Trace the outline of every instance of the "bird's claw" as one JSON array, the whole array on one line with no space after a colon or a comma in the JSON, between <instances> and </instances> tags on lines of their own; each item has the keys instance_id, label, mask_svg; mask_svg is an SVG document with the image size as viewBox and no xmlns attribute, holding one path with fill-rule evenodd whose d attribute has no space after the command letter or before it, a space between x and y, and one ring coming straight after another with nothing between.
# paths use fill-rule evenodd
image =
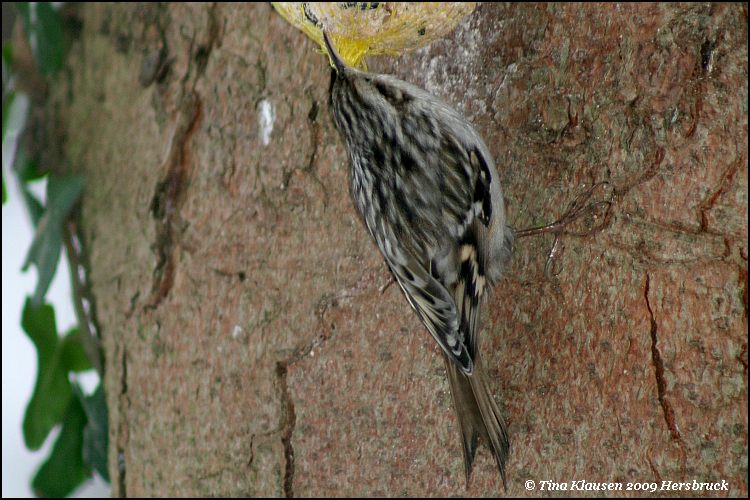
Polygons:
<instances>
[{"instance_id":1,"label":"bird's claw","mask_svg":"<svg viewBox=\"0 0 750 500\"><path fill-rule=\"evenodd\" d=\"M545 275L549 281L556 282L560 271L556 271L556 263L562 251L561 236L570 235L582 237L590 235L604 228L609 210L612 203L610 199L600 201L590 202L591 198L598 189L606 189L611 185L606 180L595 184L585 191L574 198L563 215L556 221L548 225L521 230L516 232L516 238L551 233L555 236L553 244L549 252L545 265ZM595 222L593 226L583 231L571 231L567 229L571 224L586 216L596 217L602 211L599 223Z\"/></svg>"}]
</instances>

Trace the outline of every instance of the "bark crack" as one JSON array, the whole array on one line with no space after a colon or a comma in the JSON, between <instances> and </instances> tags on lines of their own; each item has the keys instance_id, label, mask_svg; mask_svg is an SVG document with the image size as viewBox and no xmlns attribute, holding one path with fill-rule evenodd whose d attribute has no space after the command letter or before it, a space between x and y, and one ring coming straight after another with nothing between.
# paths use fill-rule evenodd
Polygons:
<instances>
[{"instance_id":1,"label":"bark crack","mask_svg":"<svg viewBox=\"0 0 750 500\"><path fill-rule=\"evenodd\" d=\"M743 367L744 374L747 376L748 370L748 345L749 344L745 343L742 348L741 352L737 355L738 360Z\"/></svg>"},{"instance_id":2,"label":"bark crack","mask_svg":"<svg viewBox=\"0 0 750 500\"><path fill-rule=\"evenodd\" d=\"M647 452L647 460L652 472L654 475L654 480L659 484L661 484L662 480L662 478L650 455L650 451L648 454Z\"/></svg>"},{"instance_id":3,"label":"bark crack","mask_svg":"<svg viewBox=\"0 0 750 500\"><path fill-rule=\"evenodd\" d=\"M202 120L202 102L196 89L198 82L204 75L211 53L216 46L220 46L220 27L217 3L213 3L209 9L208 32L205 42L200 44L193 50L194 40L190 44L190 65L182 79L183 85L182 96L177 107L177 116L167 149L167 153L160 170L167 171L163 179L157 183L151 203L151 211L157 225L155 247L157 262L154 270L151 296L145 308L154 310L169 293L173 284L177 230L181 224L180 209L185 197L184 193L191 165L190 146L193 136ZM190 71L193 61L196 66L195 72ZM191 85L186 84L192 72Z\"/></svg>"},{"instance_id":4,"label":"bark crack","mask_svg":"<svg viewBox=\"0 0 750 500\"><path fill-rule=\"evenodd\" d=\"M675 420L674 411L666 396L666 381L664 377L664 366L658 346L658 328L649 299L650 283L650 277L647 272L644 295L650 319L651 353L654 367L657 386L657 395L664 414L664 418L671 435L674 440L681 441L681 435Z\"/></svg>"},{"instance_id":5,"label":"bark crack","mask_svg":"<svg viewBox=\"0 0 750 500\"><path fill-rule=\"evenodd\" d=\"M291 440L296 424L296 416L293 401L287 383L288 361L278 361L276 367L276 375L281 401L281 438L284 449L285 461L285 467L283 477L283 488L285 497L290 498L294 498L293 488L294 482L295 462L294 449Z\"/></svg>"},{"instance_id":6,"label":"bark crack","mask_svg":"<svg viewBox=\"0 0 750 500\"><path fill-rule=\"evenodd\" d=\"M165 177L157 184L151 203L151 211L157 226L155 247L157 262L153 275L151 297L145 309L155 309L168 294L173 284L174 274L176 231L180 224L179 210L184 199L184 190L191 162L189 145L202 117L202 104L196 93L192 91L184 96L178 108L178 115L167 150L167 155L161 168L166 171Z\"/></svg>"},{"instance_id":7,"label":"bark crack","mask_svg":"<svg viewBox=\"0 0 750 500\"><path fill-rule=\"evenodd\" d=\"M323 331L302 348L296 349L284 359L276 362L276 384L281 403L281 416L279 428L272 433L280 432L284 450L285 464L283 479L283 485L284 495L288 498L294 498L295 455L292 440L297 421L294 402L287 383L288 368L308 356L314 349L323 345L332 337L335 331L335 324L326 325L326 313L339 306L341 300L359 295L362 291L356 292L345 291L335 295L324 294L321 298L316 309L316 314ZM253 435L251 439L251 456L248 465L252 464L254 457L252 446Z\"/></svg>"},{"instance_id":8,"label":"bark crack","mask_svg":"<svg viewBox=\"0 0 750 500\"><path fill-rule=\"evenodd\" d=\"M327 187L316 173L315 168L321 147L323 130L318 119L319 111L319 106L317 101L310 95L311 106L307 116L308 120L310 137L310 154L304 166L296 166L288 170L283 172L283 176L282 185L285 190L289 186L293 175L298 171L310 176L316 184L320 187L323 194L323 208L325 209L328 205L329 196Z\"/></svg>"},{"instance_id":9,"label":"bark crack","mask_svg":"<svg viewBox=\"0 0 750 500\"><path fill-rule=\"evenodd\" d=\"M196 77L193 81L193 90L195 89L198 79L205 75L205 71L207 67L209 58L211 53L216 46L221 46L221 29L218 12L218 3L213 2L208 11L208 33L206 42L199 45L195 51L194 58L197 65L197 73Z\"/></svg>"},{"instance_id":10,"label":"bark crack","mask_svg":"<svg viewBox=\"0 0 750 500\"><path fill-rule=\"evenodd\" d=\"M256 436L255 434L251 434L250 439L250 456L247 463L247 468L251 468L254 461L255 456L254 455L254 441Z\"/></svg>"},{"instance_id":11,"label":"bark crack","mask_svg":"<svg viewBox=\"0 0 750 500\"><path fill-rule=\"evenodd\" d=\"M126 428L127 424L127 419L122 417L124 406L130 406L124 403L129 400L128 393L127 370L127 351L123 343L121 357L120 361L121 365L120 376L120 389L118 397L118 402L120 417L118 432L117 463L117 474L118 496L121 498L127 498L125 449L127 445L129 434ZM125 442L120 442L123 438Z\"/></svg>"}]
</instances>

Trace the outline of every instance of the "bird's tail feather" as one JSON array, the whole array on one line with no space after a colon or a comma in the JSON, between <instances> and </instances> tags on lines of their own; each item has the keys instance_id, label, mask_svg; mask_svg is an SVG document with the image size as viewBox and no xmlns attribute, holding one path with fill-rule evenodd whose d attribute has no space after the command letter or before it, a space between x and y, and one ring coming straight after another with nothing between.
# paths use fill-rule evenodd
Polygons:
<instances>
[{"instance_id":1,"label":"bird's tail feather","mask_svg":"<svg viewBox=\"0 0 750 500\"><path fill-rule=\"evenodd\" d=\"M505 424L494 400L488 389L484 370L477 355L475 360L474 369L471 375L464 374L456 364L445 356L446 364L451 391L458 419L461 434L464 453L466 480L468 484L477 447L480 437L491 450L495 459L504 485L507 489L505 473L505 465L509 450L509 443Z\"/></svg>"}]
</instances>

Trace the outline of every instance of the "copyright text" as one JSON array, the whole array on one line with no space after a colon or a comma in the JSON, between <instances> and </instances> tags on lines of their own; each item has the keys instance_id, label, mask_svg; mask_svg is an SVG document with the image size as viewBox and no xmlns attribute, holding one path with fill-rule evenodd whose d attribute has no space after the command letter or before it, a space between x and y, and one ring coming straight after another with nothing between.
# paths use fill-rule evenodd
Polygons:
<instances>
[{"instance_id":1,"label":"copyright text","mask_svg":"<svg viewBox=\"0 0 750 500\"><path fill-rule=\"evenodd\" d=\"M536 482L528 479L525 483L526 489L530 491L538 488L538 491L642 491L646 492L669 491L729 491L728 481L724 480L717 482L701 482L694 480L687 482L670 481L666 480L659 482L595 482L584 480L575 480L564 482L559 482L548 480L543 480Z\"/></svg>"}]
</instances>

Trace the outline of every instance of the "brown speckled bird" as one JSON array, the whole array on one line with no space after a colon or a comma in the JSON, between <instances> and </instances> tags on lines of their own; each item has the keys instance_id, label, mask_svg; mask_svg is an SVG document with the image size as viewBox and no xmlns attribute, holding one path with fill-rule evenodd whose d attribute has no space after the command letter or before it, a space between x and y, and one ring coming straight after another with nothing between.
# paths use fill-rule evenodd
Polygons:
<instances>
[{"instance_id":1,"label":"brown speckled bird","mask_svg":"<svg viewBox=\"0 0 750 500\"><path fill-rule=\"evenodd\" d=\"M326 35L325 42L336 73L330 94L335 122L346 144L351 164L351 196L365 224L410 304L443 352L462 437L467 482L480 437L491 448L504 483L509 444L505 424L487 385L479 350L479 314L482 301L491 286L499 280L511 256L514 232L507 226L501 187L493 160L487 146L472 125L458 112L424 90L391 76L372 74L345 66Z\"/></svg>"}]
</instances>

